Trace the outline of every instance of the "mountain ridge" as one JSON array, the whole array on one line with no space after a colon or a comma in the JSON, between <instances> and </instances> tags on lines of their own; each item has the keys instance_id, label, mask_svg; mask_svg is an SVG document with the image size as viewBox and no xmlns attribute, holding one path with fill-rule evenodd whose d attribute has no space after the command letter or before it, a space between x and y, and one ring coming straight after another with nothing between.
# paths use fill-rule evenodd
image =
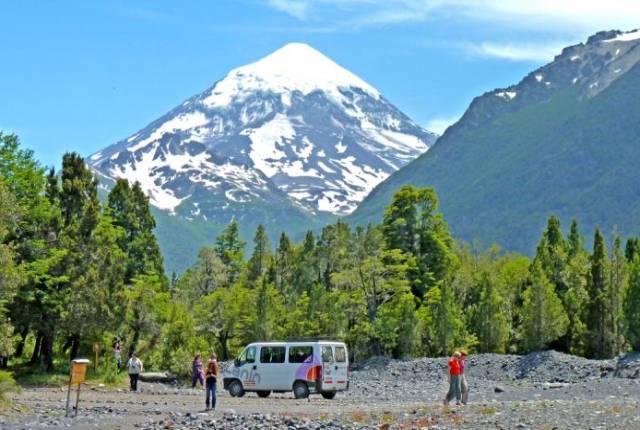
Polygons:
<instances>
[{"instance_id":1,"label":"mountain ridge","mask_svg":"<svg viewBox=\"0 0 640 430\"><path fill-rule=\"evenodd\" d=\"M598 32L585 43L567 47L551 62L531 72L516 84L486 92L474 99L459 121L447 129L430 150L380 183L347 219L354 224L377 222L393 191L406 183L422 186L434 186L440 198L442 210L455 236L470 242L478 240L485 246L497 243L510 250L531 254L547 217L552 214L559 215L567 226L574 216L587 230L599 225L609 234L617 228L621 234L638 234L640 230L633 217L639 214L637 175L632 163L640 163L640 132L636 118L640 116L640 65L640 32Z\"/></svg>"}]
</instances>

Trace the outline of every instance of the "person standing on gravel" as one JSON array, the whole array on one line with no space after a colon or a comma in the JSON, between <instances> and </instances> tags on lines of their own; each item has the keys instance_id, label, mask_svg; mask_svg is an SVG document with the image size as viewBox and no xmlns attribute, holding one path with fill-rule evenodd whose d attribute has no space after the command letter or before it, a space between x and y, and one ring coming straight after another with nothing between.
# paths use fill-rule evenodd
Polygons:
<instances>
[{"instance_id":1,"label":"person standing on gravel","mask_svg":"<svg viewBox=\"0 0 640 430\"><path fill-rule=\"evenodd\" d=\"M216 394L217 378L219 374L219 370L217 362L217 357L215 353L212 353L210 359L208 363L207 368L205 375L206 383L206 410L215 409L216 405Z\"/></svg>"},{"instance_id":2,"label":"person standing on gravel","mask_svg":"<svg viewBox=\"0 0 640 430\"><path fill-rule=\"evenodd\" d=\"M461 372L460 363L461 353L457 350L448 362L449 386L449 390L445 398L444 403L447 406L454 396L456 399L456 405L460 405L461 399L461 389L460 378Z\"/></svg>"},{"instance_id":3,"label":"person standing on gravel","mask_svg":"<svg viewBox=\"0 0 640 430\"><path fill-rule=\"evenodd\" d=\"M135 353L131 353L130 357L126 364L126 365L130 379L130 388L132 392L137 392L137 386L140 373L143 371L143 364L141 360L137 356Z\"/></svg>"},{"instance_id":4,"label":"person standing on gravel","mask_svg":"<svg viewBox=\"0 0 640 430\"><path fill-rule=\"evenodd\" d=\"M120 340L116 340L115 344L114 345L113 354L114 358L116 361L117 370L119 373L122 367L122 349L121 345Z\"/></svg>"},{"instance_id":5,"label":"person standing on gravel","mask_svg":"<svg viewBox=\"0 0 640 430\"><path fill-rule=\"evenodd\" d=\"M196 387L198 380L203 389L205 385L203 367L202 356L199 352L194 358L192 365L193 372L192 383L192 389Z\"/></svg>"},{"instance_id":6,"label":"person standing on gravel","mask_svg":"<svg viewBox=\"0 0 640 430\"><path fill-rule=\"evenodd\" d=\"M466 359L468 355L467 350L461 350L460 353L461 357L459 361L460 365L460 376L461 394L461 398L462 404L466 405L468 400L469 388L466 378L465 373Z\"/></svg>"}]
</instances>

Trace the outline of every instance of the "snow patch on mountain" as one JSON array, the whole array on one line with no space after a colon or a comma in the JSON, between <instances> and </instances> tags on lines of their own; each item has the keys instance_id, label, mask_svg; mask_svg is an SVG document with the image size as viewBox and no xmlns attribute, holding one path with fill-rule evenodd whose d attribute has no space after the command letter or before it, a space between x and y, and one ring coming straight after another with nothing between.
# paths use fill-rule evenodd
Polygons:
<instances>
[{"instance_id":1,"label":"snow patch on mountain","mask_svg":"<svg viewBox=\"0 0 640 430\"><path fill-rule=\"evenodd\" d=\"M268 91L279 94L288 94L284 100L285 104L290 105L290 94L296 91L306 95L314 91L321 91L335 100L342 102L344 96L338 89L353 87L360 88L376 98L380 96L377 90L349 71L339 66L331 60L316 50L305 44L299 43L290 43L257 62L234 69L222 80L215 85L203 102L208 107L225 107L232 103L244 100L247 96L259 91Z\"/></svg>"},{"instance_id":2,"label":"snow patch on mountain","mask_svg":"<svg viewBox=\"0 0 640 430\"><path fill-rule=\"evenodd\" d=\"M626 42L640 39L640 31L638 30L634 30L628 32L619 34L615 37L610 39L603 40L604 43L615 42Z\"/></svg>"}]
</instances>

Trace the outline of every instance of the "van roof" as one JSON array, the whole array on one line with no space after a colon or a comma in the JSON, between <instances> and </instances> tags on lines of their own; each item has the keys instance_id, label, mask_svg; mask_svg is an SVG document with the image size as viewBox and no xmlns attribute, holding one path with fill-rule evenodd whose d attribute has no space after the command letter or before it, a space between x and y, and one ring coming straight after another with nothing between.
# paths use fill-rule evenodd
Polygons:
<instances>
[{"instance_id":1,"label":"van roof","mask_svg":"<svg viewBox=\"0 0 640 430\"><path fill-rule=\"evenodd\" d=\"M293 340L291 341L259 341L250 343L249 345L276 345L281 346L279 345L296 344L336 344L345 345L344 342L340 341L325 340L311 341L312 340L298 341Z\"/></svg>"}]
</instances>

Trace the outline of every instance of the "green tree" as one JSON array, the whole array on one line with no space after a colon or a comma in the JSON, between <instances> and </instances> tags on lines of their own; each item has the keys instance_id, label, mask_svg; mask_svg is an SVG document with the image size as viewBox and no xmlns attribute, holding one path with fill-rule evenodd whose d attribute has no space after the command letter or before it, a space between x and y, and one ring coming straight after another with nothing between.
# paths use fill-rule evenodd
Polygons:
<instances>
[{"instance_id":1,"label":"green tree","mask_svg":"<svg viewBox=\"0 0 640 430\"><path fill-rule=\"evenodd\" d=\"M441 356L450 354L453 349L462 345L468 345L468 340L464 323L462 309L453 289L449 284L438 284L427 292L425 299L425 305L421 314L421 318L423 322L423 347L429 356Z\"/></svg>"},{"instance_id":2,"label":"green tree","mask_svg":"<svg viewBox=\"0 0 640 430\"><path fill-rule=\"evenodd\" d=\"M640 238L629 238L626 243L625 248L625 257L629 263L633 262L635 256L640 255Z\"/></svg>"},{"instance_id":3,"label":"green tree","mask_svg":"<svg viewBox=\"0 0 640 430\"><path fill-rule=\"evenodd\" d=\"M587 351L589 355L594 358L605 358L610 357L613 353L613 342L611 328L611 314L608 283L609 279L609 268L605 243L599 228L596 228L594 235L594 242L593 251L591 259L591 268L587 286L589 298L587 321L588 334L590 341Z\"/></svg>"},{"instance_id":4,"label":"green tree","mask_svg":"<svg viewBox=\"0 0 640 430\"><path fill-rule=\"evenodd\" d=\"M294 247L287 235L283 232L280 237L276 251L274 263L275 285L279 292L289 297L289 293L293 283L293 278L295 271L295 264Z\"/></svg>"},{"instance_id":5,"label":"green tree","mask_svg":"<svg viewBox=\"0 0 640 430\"><path fill-rule=\"evenodd\" d=\"M522 338L524 349L529 352L544 348L565 334L568 323L568 318L563 308L562 302L556 293L553 285L548 279L539 263L533 263L531 271L531 285L524 293L524 299L522 311Z\"/></svg>"},{"instance_id":6,"label":"green tree","mask_svg":"<svg viewBox=\"0 0 640 430\"><path fill-rule=\"evenodd\" d=\"M567 290L562 298L565 309L569 319L565 340L565 344L569 353L583 356L586 352L587 340L587 327L585 323L587 316L587 305L589 298L587 291L587 279L589 272L589 256L584 252L579 252L572 257L566 265L562 274L564 284L567 286Z\"/></svg>"},{"instance_id":7,"label":"green tree","mask_svg":"<svg viewBox=\"0 0 640 430\"><path fill-rule=\"evenodd\" d=\"M379 228L370 227L365 230L359 228L356 233L354 254L355 260L352 267L334 274L332 278L332 283L345 290L361 296L366 307L366 313L369 325L375 328L380 308L396 296L410 290L405 276L407 268L407 257L401 250L383 250L382 245L383 238ZM370 342L371 351L376 355L381 355L384 349L378 333L372 331Z\"/></svg>"},{"instance_id":8,"label":"green tree","mask_svg":"<svg viewBox=\"0 0 640 430\"><path fill-rule=\"evenodd\" d=\"M195 307L196 322L198 321L197 332L211 344L218 343L222 360L227 360L232 357L232 353L235 349L232 340L237 340L243 324L246 320L246 314L249 310L249 290L240 284L235 284L230 287L217 289L200 300Z\"/></svg>"},{"instance_id":9,"label":"green tree","mask_svg":"<svg viewBox=\"0 0 640 430\"><path fill-rule=\"evenodd\" d=\"M628 287L625 297L624 304L624 312L627 325L626 330L627 338L635 351L640 351L640 256L636 256L631 265Z\"/></svg>"},{"instance_id":10,"label":"green tree","mask_svg":"<svg viewBox=\"0 0 640 430\"><path fill-rule=\"evenodd\" d=\"M14 257L14 253L11 247L3 243L12 225L17 220L13 210L14 204L14 200L2 182L0 182L0 367L6 368L8 359L14 352L14 329L9 316L7 306L12 300L20 283L20 268L15 264Z\"/></svg>"},{"instance_id":11,"label":"green tree","mask_svg":"<svg viewBox=\"0 0 640 430\"><path fill-rule=\"evenodd\" d=\"M567 240L567 245L569 257L571 258L583 252L584 252L584 238L578 229L577 220L573 219L570 227L570 231Z\"/></svg>"},{"instance_id":12,"label":"green tree","mask_svg":"<svg viewBox=\"0 0 640 430\"><path fill-rule=\"evenodd\" d=\"M129 353L139 350L141 338L150 338L152 344L157 344L162 329L163 315L167 308L170 300L170 296L159 275L141 275L133 279L131 285L121 293L124 306L124 324L129 336Z\"/></svg>"},{"instance_id":13,"label":"green tree","mask_svg":"<svg viewBox=\"0 0 640 430\"><path fill-rule=\"evenodd\" d=\"M125 233L119 241L119 246L126 254L126 272L124 281L127 285L133 278L142 274L164 274L163 259L153 231L156 225L151 213L148 199L137 182L131 187L126 179L117 179L115 185L109 193L107 204L108 212L113 221L113 224L123 229Z\"/></svg>"},{"instance_id":14,"label":"green tree","mask_svg":"<svg viewBox=\"0 0 640 430\"><path fill-rule=\"evenodd\" d=\"M247 299L250 304L248 308L252 310L247 313L243 325L243 329L242 337L244 342L275 340L280 333L280 328L287 314L284 309L284 301L282 296L278 292L276 288L263 277L260 277L257 282L258 286L252 290Z\"/></svg>"},{"instance_id":15,"label":"green tree","mask_svg":"<svg viewBox=\"0 0 640 430\"><path fill-rule=\"evenodd\" d=\"M413 292L419 297L423 296L425 292L447 276L450 269L454 264L455 256L452 252L453 240L449 232L448 227L441 214L436 213L438 206L438 199L433 188L418 189L410 185L406 185L394 194L391 204L386 208L383 219L382 229L387 249L397 249L414 257L417 264L417 271L410 274Z\"/></svg>"},{"instance_id":16,"label":"green tree","mask_svg":"<svg viewBox=\"0 0 640 430\"><path fill-rule=\"evenodd\" d=\"M215 249L211 247L204 247L199 251L196 263L188 269L179 281L177 287L177 294L188 303L193 304L197 302L200 298L205 296L220 288L226 287L229 282L229 276L227 268L218 255Z\"/></svg>"},{"instance_id":17,"label":"green tree","mask_svg":"<svg viewBox=\"0 0 640 430\"><path fill-rule=\"evenodd\" d=\"M478 352L491 352L504 353L509 336L509 323L508 316L504 302L489 274L485 272L480 275L480 281L478 286L479 294L479 299L476 305L472 307L470 316L471 328L478 340Z\"/></svg>"},{"instance_id":18,"label":"green tree","mask_svg":"<svg viewBox=\"0 0 640 430\"><path fill-rule=\"evenodd\" d=\"M256 281L257 279L265 274L271 262L272 257L271 246L264 226L260 224L257 229L254 238L254 247L252 255L248 263L248 279L251 281Z\"/></svg>"},{"instance_id":19,"label":"green tree","mask_svg":"<svg viewBox=\"0 0 640 430\"><path fill-rule=\"evenodd\" d=\"M352 244L352 234L349 225L340 219L337 223L323 227L322 231L316 247L318 257L316 262L318 275L322 280L327 290L331 290L334 286L332 282L333 275L346 269L351 263L353 253Z\"/></svg>"},{"instance_id":20,"label":"green tree","mask_svg":"<svg viewBox=\"0 0 640 430\"><path fill-rule=\"evenodd\" d=\"M617 234L614 238L614 244L611 255L609 266L608 299L609 316L610 320L609 323L611 335L611 353L615 355L623 350L625 341L625 324L623 306L623 301L625 296L628 277L627 262L621 244L621 239Z\"/></svg>"},{"instance_id":21,"label":"green tree","mask_svg":"<svg viewBox=\"0 0 640 430\"><path fill-rule=\"evenodd\" d=\"M235 282L239 277L243 264L245 242L240 239L239 234L239 229L237 220L233 219L230 224L226 227L216 239L215 249L218 256L227 268L230 283Z\"/></svg>"}]
</instances>

